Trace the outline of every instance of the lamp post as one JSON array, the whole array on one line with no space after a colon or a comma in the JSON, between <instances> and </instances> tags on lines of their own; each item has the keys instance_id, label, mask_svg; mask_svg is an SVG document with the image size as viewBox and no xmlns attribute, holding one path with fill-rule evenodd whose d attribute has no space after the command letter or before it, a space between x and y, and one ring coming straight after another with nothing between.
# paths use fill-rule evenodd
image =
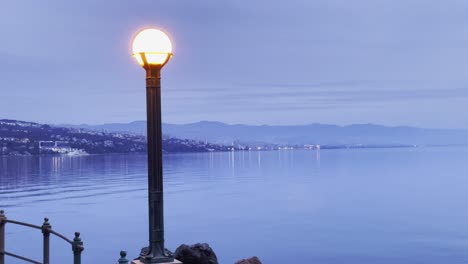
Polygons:
<instances>
[{"instance_id":1,"label":"lamp post","mask_svg":"<svg viewBox=\"0 0 468 264\"><path fill-rule=\"evenodd\" d=\"M174 263L174 256L164 246L163 193L162 141L161 114L161 92L160 73L163 66L168 62L172 55L172 45L168 36L162 31L152 28L148 28L138 32L134 38L132 46L133 56L137 61L146 71L147 124L148 158L148 196L149 218L149 246L142 249L140 257L132 262L136 264L141 263Z\"/></svg>"}]
</instances>

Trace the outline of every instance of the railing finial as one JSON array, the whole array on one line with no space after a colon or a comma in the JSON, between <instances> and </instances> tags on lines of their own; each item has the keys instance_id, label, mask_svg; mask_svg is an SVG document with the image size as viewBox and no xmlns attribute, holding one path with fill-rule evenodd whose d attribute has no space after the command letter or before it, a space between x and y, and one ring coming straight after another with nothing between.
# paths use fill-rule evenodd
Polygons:
<instances>
[{"instance_id":1,"label":"railing finial","mask_svg":"<svg viewBox=\"0 0 468 264\"><path fill-rule=\"evenodd\" d=\"M0 210L0 224L5 224L4 221L6 221L7 218L6 217L4 210Z\"/></svg>"},{"instance_id":2,"label":"railing finial","mask_svg":"<svg viewBox=\"0 0 468 264\"><path fill-rule=\"evenodd\" d=\"M41 227L42 233L45 235L43 236L48 236L50 234L50 230L52 229L51 223L50 225L49 220L46 216L44 219L44 221Z\"/></svg>"},{"instance_id":3,"label":"railing finial","mask_svg":"<svg viewBox=\"0 0 468 264\"><path fill-rule=\"evenodd\" d=\"M118 260L118 264L128 264L129 262L129 260L125 257L127 256L127 252L122 250L121 252L120 250L120 254L121 258Z\"/></svg>"}]
</instances>

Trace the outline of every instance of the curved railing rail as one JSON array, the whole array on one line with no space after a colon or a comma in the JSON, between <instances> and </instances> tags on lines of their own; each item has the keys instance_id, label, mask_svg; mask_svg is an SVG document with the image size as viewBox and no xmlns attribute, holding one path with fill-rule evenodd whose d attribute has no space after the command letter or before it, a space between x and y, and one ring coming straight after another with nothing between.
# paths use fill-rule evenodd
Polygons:
<instances>
[{"instance_id":1,"label":"curved railing rail","mask_svg":"<svg viewBox=\"0 0 468 264\"><path fill-rule=\"evenodd\" d=\"M72 247L73 255L73 264L81 264L81 253L84 249L82 240L81 240L79 232L75 232L75 236L73 240L69 239L63 235L53 230L48 218L44 218L43 226L39 226L14 220L7 219L5 215L3 210L0 210L0 264L5 264L5 256L13 257L30 263L39 264L50 264L50 233L69 243ZM12 253L5 250L5 227L7 223L19 225L24 226L35 229L41 230L43 237L43 262L36 261L29 258Z\"/></svg>"}]
</instances>

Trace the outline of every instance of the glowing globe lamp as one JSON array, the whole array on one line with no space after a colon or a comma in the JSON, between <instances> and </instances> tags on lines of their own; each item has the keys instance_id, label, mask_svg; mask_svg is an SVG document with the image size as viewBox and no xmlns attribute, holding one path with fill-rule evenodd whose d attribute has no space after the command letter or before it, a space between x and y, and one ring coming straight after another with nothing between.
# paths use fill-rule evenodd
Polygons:
<instances>
[{"instance_id":1,"label":"glowing globe lamp","mask_svg":"<svg viewBox=\"0 0 468 264\"><path fill-rule=\"evenodd\" d=\"M148 28L138 32L134 38L132 46L133 55L139 64L143 67L153 65L158 65L161 67L165 65L172 55L172 45L170 40L167 34L160 30L153 28Z\"/></svg>"}]
</instances>

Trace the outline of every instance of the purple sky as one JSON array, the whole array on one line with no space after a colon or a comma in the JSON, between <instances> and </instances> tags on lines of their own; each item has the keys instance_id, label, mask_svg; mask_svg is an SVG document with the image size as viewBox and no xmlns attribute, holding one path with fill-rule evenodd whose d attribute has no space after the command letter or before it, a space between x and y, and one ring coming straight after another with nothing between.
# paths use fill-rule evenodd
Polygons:
<instances>
[{"instance_id":1,"label":"purple sky","mask_svg":"<svg viewBox=\"0 0 468 264\"><path fill-rule=\"evenodd\" d=\"M370 123L448 128L468 127L468 1L386 0L301 0L277 1L201 0L193 1L171 0L124 1L92 0L71 1L55 0L17 0L2 2L0 10L0 117L51 123L87 123L128 122L145 118L145 103L144 72L130 56L130 40L133 34L142 27L155 24L170 33L175 47L173 58L163 70L163 122L184 123L206 120L251 124L302 124L319 122L337 124Z\"/></svg>"}]
</instances>

